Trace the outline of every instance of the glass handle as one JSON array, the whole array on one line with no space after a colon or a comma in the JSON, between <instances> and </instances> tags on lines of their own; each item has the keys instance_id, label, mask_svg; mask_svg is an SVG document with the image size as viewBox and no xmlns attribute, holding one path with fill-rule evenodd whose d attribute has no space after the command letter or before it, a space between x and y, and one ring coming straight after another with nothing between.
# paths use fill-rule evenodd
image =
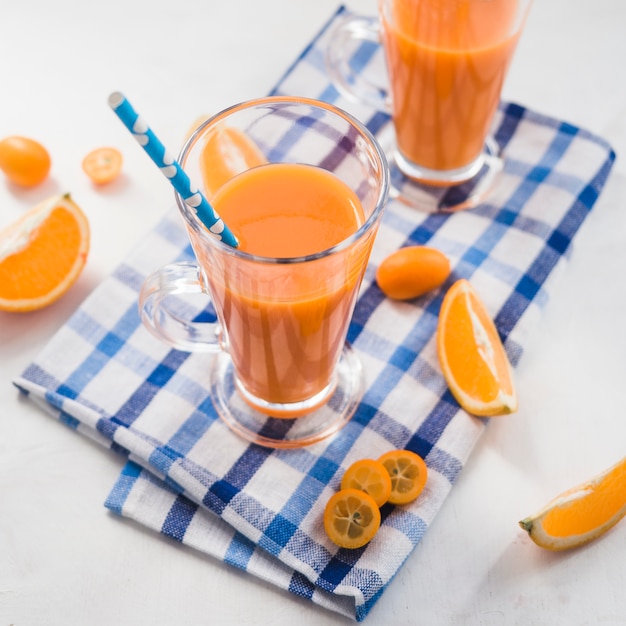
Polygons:
<instances>
[{"instance_id":1,"label":"glass handle","mask_svg":"<svg viewBox=\"0 0 626 626\"><path fill-rule=\"evenodd\" d=\"M377 83L368 76L367 70L360 72L356 71L351 61L358 46L364 42L380 45L380 25L377 17L357 16L349 16L339 23L331 33L325 53L325 65L331 80L340 93L350 100L360 103L368 104L376 109L391 113L391 102L387 84L382 85Z\"/></svg>"},{"instance_id":2,"label":"glass handle","mask_svg":"<svg viewBox=\"0 0 626 626\"><path fill-rule=\"evenodd\" d=\"M221 329L217 322L195 322L183 319L167 306L166 299L169 296L193 295L206 294L198 266L192 263L174 263L165 266L154 272L144 281L139 297L139 309L142 322L149 331L160 340L179 350L189 352L206 352L217 353L223 349L220 339Z\"/></svg>"}]
</instances>

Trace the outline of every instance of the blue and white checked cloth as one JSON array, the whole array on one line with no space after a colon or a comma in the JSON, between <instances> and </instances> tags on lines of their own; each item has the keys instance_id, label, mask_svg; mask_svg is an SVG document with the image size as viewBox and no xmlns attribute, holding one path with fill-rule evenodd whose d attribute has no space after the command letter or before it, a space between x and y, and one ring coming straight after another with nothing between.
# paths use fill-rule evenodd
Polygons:
<instances>
[{"instance_id":1,"label":"blue and white checked cloth","mask_svg":"<svg viewBox=\"0 0 626 626\"><path fill-rule=\"evenodd\" d=\"M175 352L153 338L142 328L137 311L137 292L148 273L168 262L192 258L180 217L173 211L140 243L134 253L94 291L15 384L69 427L93 437L128 460L105 505L110 509L316 603L361 621L422 537L451 488L486 423L463 412L448 391L438 366L434 337L442 295L451 282L463 276L473 283L493 316L514 365L519 361L527 337L548 299L553 282L565 266L571 240L595 202L610 171L615 156L609 144L583 130L510 104L502 106L495 124L495 136L507 155L506 169L494 197L476 209L453 214L425 215L392 200L387 209L348 336L365 367L367 391L353 419L335 438L301 450L268 450L242 441L219 420L207 394L208 355ZM345 468L357 458L374 458L392 448L409 448L427 459L430 477L423 495L410 506L383 506L381 529L369 545L359 550L337 549L325 536L321 522L325 503L338 486ZM454 271L445 287L415 301L399 303L384 298L373 281L375 268L387 254L405 244L429 244L447 253ZM274 93L304 95L330 101L353 112L376 133L390 122L386 114L344 101L330 84L323 65L323 50L329 29L344 12L342 7L281 80ZM355 52L354 65L381 65L381 52L376 46L366 45Z\"/></svg>"}]
</instances>

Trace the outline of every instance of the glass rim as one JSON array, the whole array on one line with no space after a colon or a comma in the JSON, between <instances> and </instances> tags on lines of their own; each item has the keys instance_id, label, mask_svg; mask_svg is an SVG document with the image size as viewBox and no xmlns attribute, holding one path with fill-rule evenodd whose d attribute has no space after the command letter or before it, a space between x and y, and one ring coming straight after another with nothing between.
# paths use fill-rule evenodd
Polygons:
<instances>
[{"instance_id":1,"label":"glass rim","mask_svg":"<svg viewBox=\"0 0 626 626\"><path fill-rule=\"evenodd\" d=\"M191 134L179 152L178 161L184 170L187 157L207 128L238 111L265 105L280 103L302 105L324 110L342 118L356 129L360 135L365 139L375 155L380 167L380 187L375 207L362 225L352 234L333 246L318 252L307 255L292 257L270 257L251 254L226 244L210 234L193 211L179 194L175 192L176 204L188 224L207 241L214 245L222 252L247 261L271 265L288 264L300 264L328 257L349 248L368 233L379 219L388 200L390 184L389 168L386 156L378 141L362 122L346 111L332 104L308 97L288 96L268 96L240 102L227 108L204 120Z\"/></svg>"}]
</instances>

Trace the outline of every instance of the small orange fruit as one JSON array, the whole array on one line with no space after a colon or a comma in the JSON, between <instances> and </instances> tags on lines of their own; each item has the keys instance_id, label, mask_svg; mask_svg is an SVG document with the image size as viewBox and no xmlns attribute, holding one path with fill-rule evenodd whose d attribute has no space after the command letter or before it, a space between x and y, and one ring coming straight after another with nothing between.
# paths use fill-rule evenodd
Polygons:
<instances>
[{"instance_id":1,"label":"small orange fruit","mask_svg":"<svg viewBox=\"0 0 626 626\"><path fill-rule=\"evenodd\" d=\"M399 505L406 504L416 499L424 489L427 480L428 472L426 464L420 456L408 450L391 450L381 456L378 460L386 469L390 476L392 487L388 502Z\"/></svg>"},{"instance_id":2,"label":"small orange fruit","mask_svg":"<svg viewBox=\"0 0 626 626\"><path fill-rule=\"evenodd\" d=\"M602 535L620 521L626 514L626 456L623 459L591 480L566 491L552 500L538 512L520 521L520 525L537 545L552 550L564 550L582 545Z\"/></svg>"},{"instance_id":3,"label":"small orange fruit","mask_svg":"<svg viewBox=\"0 0 626 626\"><path fill-rule=\"evenodd\" d=\"M39 309L53 302L66 292L79 276L85 264L89 249L90 233L88 221L81 209L74 203L69 194L53 197L37 205L0 233L0 310L18 312Z\"/></svg>"},{"instance_id":4,"label":"small orange fruit","mask_svg":"<svg viewBox=\"0 0 626 626\"><path fill-rule=\"evenodd\" d=\"M379 266L376 273L376 282L386 296L393 299L404 300L416 298L441 285L448 277L450 273L450 262L447 256L437 249L425 246L408 246L397 250L385 258Z\"/></svg>"},{"instance_id":5,"label":"small orange fruit","mask_svg":"<svg viewBox=\"0 0 626 626\"><path fill-rule=\"evenodd\" d=\"M437 345L439 361L448 386L460 405L469 413L480 416L493 416L511 413L517 410L517 396L513 382L512 369L495 326L479 296L467 280L461 279L454 283L445 296L440 310L437 333Z\"/></svg>"},{"instance_id":6,"label":"small orange fruit","mask_svg":"<svg viewBox=\"0 0 626 626\"><path fill-rule=\"evenodd\" d=\"M217 126L206 136L200 159L200 164L206 195L210 197L226 182L238 174L253 167L267 163L263 154L255 143L244 132L237 128L225 126Z\"/></svg>"},{"instance_id":7,"label":"small orange fruit","mask_svg":"<svg viewBox=\"0 0 626 626\"><path fill-rule=\"evenodd\" d=\"M87 175L94 183L99 185L111 182L118 176L121 170L123 160L121 152L117 149L112 147L102 147L89 152L84 158L82 162L82 168Z\"/></svg>"},{"instance_id":8,"label":"small orange fruit","mask_svg":"<svg viewBox=\"0 0 626 626\"><path fill-rule=\"evenodd\" d=\"M0 168L13 183L25 187L33 187L43 182L48 175L51 165L51 159L47 150L42 144L30 138L19 136L10 136L0 141Z\"/></svg>"},{"instance_id":9,"label":"small orange fruit","mask_svg":"<svg viewBox=\"0 0 626 626\"><path fill-rule=\"evenodd\" d=\"M389 498L392 487L391 479L387 470L380 462L372 459L361 459L356 461L347 469L342 478L341 485L341 489L357 489L363 491L371 496L379 507L383 505Z\"/></svg>"},{"instance_id":10,"label":"small orange fruit","mask_svg":"<svg viewBox=\"0 0 626 626\"><path fill-rule=\"evenodd\" d=\"M374 536L380 527L381 517L379 509L373 498L365 492L355 489L342 489L336 493L329 499L325 508L323 521L325 530L329 538L337 545L344 548L359 548L369 542Z\"/></svg>"}]
</instances>

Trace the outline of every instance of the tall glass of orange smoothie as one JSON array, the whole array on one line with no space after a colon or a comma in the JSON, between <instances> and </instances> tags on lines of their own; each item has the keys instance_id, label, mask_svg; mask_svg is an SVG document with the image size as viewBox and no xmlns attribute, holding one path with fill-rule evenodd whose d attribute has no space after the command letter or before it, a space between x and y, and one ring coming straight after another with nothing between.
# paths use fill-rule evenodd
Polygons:
<instances>
[{"instance_id":1,"label":"tall glass of orange smoothie","mask_svg":"<svg viewBox=\"0 0 626 626\"><path fill-rule=\"evenodd\" d=\"M177 201L197 262L192 264L177 263L161 268L146 280L139 300L143 321L154 334L181 350L215 352L208 375L214 404L220 416L235 431L250 441L272 447L295 447L316 442L337 431L351 417L361 396L363 383L359 360L345 338L388 193L388 168L384 153L374 138L356 119L329 104L301 98L269 97L237 105L207 120L191 135L178 160L193 181L201 181L204 194L240 243L236 249L221 242L200 223L192 208L177 195ZM217 323L182 318L167 305L170 295L191 295L200 293L208 294L217 317Z\"/></svg>"},{"instance_id":2,"label":"tall glass of orange smoothie","mask_svg":"<svg viewBox=\"0 0 626 626\"><path fill-rule=\"evenodd\" d=\"M378 18L374 19L351 17L341 24L328 46L327 60L332 77L344 93L389 111L393 121L393 138L381 140L394 164L408 180L435 186L452 186L472 180L486 167L502 168L497 156L497 147L489 137L504 81L532 0L379 0ZM350 42L364 39L382 42L389 84L381 90L386 98L365 89L344 69Z\"/></svg>"}]
</instances>

